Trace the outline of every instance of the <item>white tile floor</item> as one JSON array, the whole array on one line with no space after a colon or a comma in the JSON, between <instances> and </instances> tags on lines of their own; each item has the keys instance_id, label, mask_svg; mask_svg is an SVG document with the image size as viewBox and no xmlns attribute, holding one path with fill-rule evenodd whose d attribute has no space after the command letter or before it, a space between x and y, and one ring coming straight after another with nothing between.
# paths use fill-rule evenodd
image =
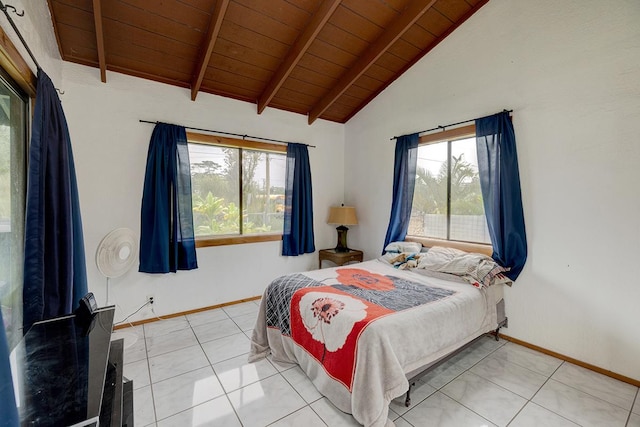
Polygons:
<instances>
[{"instance_id":1,"label":"white tile floor","mask_svg":"<svg viewBox=\"0 0 640 427\"><path fill-rule=\"evenodd\" d=\"M249 340L259 302L250 302L158 322L123 330L137 335L137 341L125 349L125 375L134 381L135 425L140 427L231 426L347 426L358 425L350 415L341 412L319 393L297 365L282 366L267 359L248 365ZM583 426L640 427L640 400L638 388L515 344L488 338L480 341L421 379L412 392L412 405L406 409L401 398L391 402L389 416L398 427L423 426L511 426L518 427ZM123 334L118 330L113 338Z\"/></svg>"}]
</instances>

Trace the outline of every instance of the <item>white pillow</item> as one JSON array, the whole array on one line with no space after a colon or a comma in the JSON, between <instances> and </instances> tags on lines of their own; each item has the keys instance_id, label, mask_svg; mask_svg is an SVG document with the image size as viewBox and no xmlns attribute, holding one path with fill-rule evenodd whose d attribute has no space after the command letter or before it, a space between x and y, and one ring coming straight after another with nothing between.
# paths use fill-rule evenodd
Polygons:
<instances>
[{"instance_id":1,"label":"white pillow","mask_svg":"<svg viewBox=\"0 0 640 427\"><path fill-rule=\"evenodd\" d=\"M421 251L422 245L416 242L409 242L400 241L396 242L392 242L388 244L385 248L385 252L389 252L400 253L404 252L413 253L418 253Z\"/></svg>"},{"instance_id":2,"label":"white pillow","mask_svg":"<svg viewBox=\"0 0 640 427\"><path fill-rule=\"evenodd\" d=\"M436 247L430 249L419 261L418 268L460 276L476 287L480 288L492 285L498 283L506 283L511 282L509 278L502 274L510 269L501 266L490 257L482 254L474 253L468 253L457 249L445 247Z\"/></svg>"}]
</instances>

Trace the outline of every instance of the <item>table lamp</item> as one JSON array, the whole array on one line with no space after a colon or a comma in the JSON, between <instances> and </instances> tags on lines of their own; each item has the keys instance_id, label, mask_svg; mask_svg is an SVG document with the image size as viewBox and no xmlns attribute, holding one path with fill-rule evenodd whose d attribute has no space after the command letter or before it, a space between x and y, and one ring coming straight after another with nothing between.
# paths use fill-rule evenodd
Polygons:
<instances>
[{"instance_id":1,"label":"table lamp","mask_svg":"<svg viewBox=\"0 0 640 427\"><path fill-rule=\"evenodd\" d=\"M337 245L335 249L336 252L347 252L350 250L347 245L347 233L348 229L345 225L358 225L355 208L353 207L343 205L339 207L330 207L329 216L327 223L330 224L340 224L337 228Z\"/></svg>"}]
</instances>

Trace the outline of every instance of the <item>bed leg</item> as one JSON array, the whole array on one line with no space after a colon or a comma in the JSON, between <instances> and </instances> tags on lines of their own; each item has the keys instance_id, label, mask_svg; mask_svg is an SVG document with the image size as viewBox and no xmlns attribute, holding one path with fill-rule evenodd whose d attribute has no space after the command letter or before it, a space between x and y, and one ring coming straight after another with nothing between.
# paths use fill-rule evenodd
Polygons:
<instances>
[{"instance_id":1,"label":"bed leg","mask_svg":"<svg viewBox=\"0 0 640 427\"><path fill-rule=\"evenodd\" d=\"M415 382L409 384L409 388L406 394L405 403L405 407L409 407L410 406L411 400L410 396L411 388L415 386Z\"/></svg>"},{"instance_id":2,"label":"bed leg","mask_svg":"<svg viewBox=\"0 0 640 427\"><path fill-rule=\"evenodd\" d=\"M504 316L504 320L499 323L497 328L495 331L495 340L498 341L499 341L499 330L503 327L508 328L508 318Z\"/></svg>"}]
</instances>

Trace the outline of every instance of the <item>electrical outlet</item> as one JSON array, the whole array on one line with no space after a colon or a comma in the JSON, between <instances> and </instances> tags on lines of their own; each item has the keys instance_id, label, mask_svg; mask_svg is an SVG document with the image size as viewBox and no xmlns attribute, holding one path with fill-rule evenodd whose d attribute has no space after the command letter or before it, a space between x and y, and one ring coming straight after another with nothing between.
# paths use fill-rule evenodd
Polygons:
<instances>
[{"instance_id":1,"label":"electrical outlet","mask_svg":"<svg viewBox=\"0 0 640 427\"><path fill-rule=\"evenodd\" d=\"M147 302L150 304L154 304L154 296L152 295L148 295L147 298Z\"/></svg>"}]
</instances>

